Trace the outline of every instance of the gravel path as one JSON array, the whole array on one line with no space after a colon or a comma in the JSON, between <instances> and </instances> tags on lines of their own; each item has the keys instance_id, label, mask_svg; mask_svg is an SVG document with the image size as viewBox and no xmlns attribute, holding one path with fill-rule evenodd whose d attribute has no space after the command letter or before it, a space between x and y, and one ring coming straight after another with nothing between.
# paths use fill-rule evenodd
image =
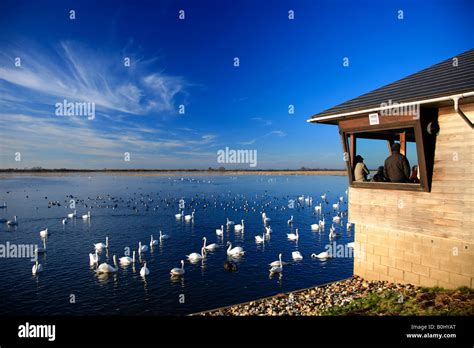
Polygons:
<instances>
[{"instance_id":1,"label":"gravel path","mask_svg":"<svg viewBox=\"0 0 474 348\"><path fill-rule=\"evenodd\" d=\"M349 303L355 299L363 297L370 293L377 292L383 292L387 290L397 291L405 298L409 296L416 296L417 291L417 287L407 284L402 284L390 283L383 281L368 281L354 275L352 278L322 286L284 294L279 294L269 298L253 301L247 303L200 313L197 315L214 316L256 316L260 315L273 316L280 316L284 315L299 316L317 315L329 308L335 306L341 306Z\"/></svg>"}]
</instances>

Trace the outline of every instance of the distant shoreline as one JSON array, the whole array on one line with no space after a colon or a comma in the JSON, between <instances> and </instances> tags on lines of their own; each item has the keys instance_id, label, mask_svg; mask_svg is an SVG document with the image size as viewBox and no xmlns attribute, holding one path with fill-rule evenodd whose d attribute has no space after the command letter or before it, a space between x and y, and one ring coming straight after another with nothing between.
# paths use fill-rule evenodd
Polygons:
<instances>
[{"instance_id":1,"label":"distant shoreline","mask_svg":"<svg viewBox=\"0 0 474 348\"><path fill-rule=\"evenodd\" d=\"M343 176L347 175L347 170L323 169L285 170L198 170L188 170L184 169L176 170L148 170L144 169L122 170L109 169L103 170L92 170L62 169L58 170L54 169L32 170L16 170L4 169L0 171L0 176L28 175L41 176L85 175L96 174L109 174L125 176L188 176L197 175L201 176L206 175L332 175Z\"/></svg>"}]
</instances>

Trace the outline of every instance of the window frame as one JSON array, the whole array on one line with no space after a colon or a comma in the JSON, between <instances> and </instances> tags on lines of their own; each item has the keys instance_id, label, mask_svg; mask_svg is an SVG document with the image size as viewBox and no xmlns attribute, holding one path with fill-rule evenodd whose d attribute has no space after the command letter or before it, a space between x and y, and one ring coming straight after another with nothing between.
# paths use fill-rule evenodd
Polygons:
<instances>
[{"instance_id":1,"label":"window frame","mask_svg":"<svg viewBox=\"0 0 474 348\"><path fill-rule=\"evenodd\" d=\"M426 192L430 192L430 186L428 179L422 130L419 118L415 119L405 120L398 122L394 122L376 125L366 126L368 125L350 127L343 129L340 128L341 141L343 146L343 150L347 157L346 164L350 187L360 188L375 189L400 190ZM375 131L380 131L393 130L402 128L413 128L414 132L417 155L420 177L420 183L409 183L355 182L353 174L353 158L351 158L351 152L349 149L349 135L351 143L355 140L355 145L357 145L357 134ZM353 155L356 155L355 150Z\"/></svg>"}]
</instances>

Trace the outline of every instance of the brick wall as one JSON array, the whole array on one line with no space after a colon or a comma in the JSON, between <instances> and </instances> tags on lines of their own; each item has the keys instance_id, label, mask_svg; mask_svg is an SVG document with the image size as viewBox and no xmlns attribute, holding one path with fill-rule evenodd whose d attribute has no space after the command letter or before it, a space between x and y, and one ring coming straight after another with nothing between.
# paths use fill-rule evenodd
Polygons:
<instances>
[{"instance_id":1,"label":"brick wall","mask_svg":"<svg viewBox=\"0 0 474 348\"><path fill-rule=\"evenodd\" d=\"M430 287L437 286L445 288L456 288L462 286L474 287L474 244L462 241L413 233L368 226L357 224L355 234L355 247L354 274L370 280L384 280Z\"/></svg>"}]
</instances>

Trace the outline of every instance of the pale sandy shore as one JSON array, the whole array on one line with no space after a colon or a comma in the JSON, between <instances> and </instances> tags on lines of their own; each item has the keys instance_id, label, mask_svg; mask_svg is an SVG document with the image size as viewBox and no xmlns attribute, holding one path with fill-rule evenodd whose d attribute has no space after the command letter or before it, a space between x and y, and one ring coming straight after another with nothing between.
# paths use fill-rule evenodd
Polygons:
<instances>
[{"instance_id":1,"label":"pale sandy shore","mask_svg":"<svg viewBox=\"0 0 474 348\"><path fill-rule=\"evenodd\" d=\"M297 176L298 175L306 176L311 175L327 175L344 176L348 173L344 170L307 170L309 171L298 170L278 171L280 170L270 171L251 171L241 170L231 171L226 171L155 171L102 171L84 172L80 171L54 172L26 172L21 171L9 172L0 172L0 177L23 176L84 176L101 175L124 176L205 176L224 176L247 175L263 175L270 176L293 175Z\"/></svg>"}]
</instances>

